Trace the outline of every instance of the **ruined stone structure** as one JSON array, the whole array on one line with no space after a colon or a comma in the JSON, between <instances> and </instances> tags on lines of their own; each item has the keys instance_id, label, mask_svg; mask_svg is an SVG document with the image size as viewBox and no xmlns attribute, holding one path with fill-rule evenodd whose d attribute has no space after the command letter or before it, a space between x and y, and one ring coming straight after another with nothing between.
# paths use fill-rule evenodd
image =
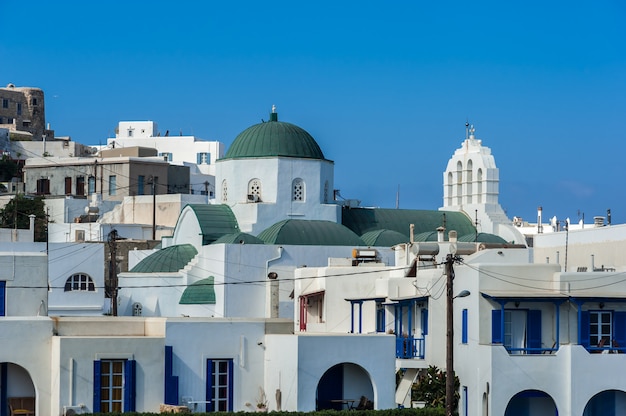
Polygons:
<instances>
[{"instance_id":1,"label":"ruined stone structure","mask_svg":"<svg viewBox=\"0 0 626 416\"><path fill-rule=\"evenodd\" d=\"M44 93L42 89L29 87L17 87L13 84L9 84L4 88L0 88L0 128L9 128L11 140L24 140L41 141L45 139L52 140L54 137L54 131L46 129L45 116Z\"/></svg>"}]
</instances>

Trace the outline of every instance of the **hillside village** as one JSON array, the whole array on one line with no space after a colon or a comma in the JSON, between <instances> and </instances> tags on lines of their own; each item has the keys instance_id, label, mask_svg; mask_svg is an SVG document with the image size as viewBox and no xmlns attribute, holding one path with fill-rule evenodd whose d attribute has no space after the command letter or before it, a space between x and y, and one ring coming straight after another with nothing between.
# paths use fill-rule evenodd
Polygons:
<instances>
[{"instance_id":1,"label":"hillside village","mask_svg":"<svg viewBox=\"0 0 626 416\"><path fill-rule=\"evenodd\" d=\"M0 229L0 416L23 414L61 416L97 412L158 412L162 405L189 407L192 412L277 410L296 411L356 408L365 397L374 409L423 406L411 396L411 388L431 365L445 370L449 351L460 383L458 409L460 415L618 415L626 408L626 264L626 225L612 224L609 216L598 216L589 224L543 218L539 207L536 222L507 216L499 203L499 173L494 156L469 124L450 140L451 159L442 162L442 206L426 210L363 207L357 199L342 199L334 179L334 165L306 129L282 120L274 106L267 121L242 128L232 145L159 131L156 121L119 121L116 133L103 147L86 146L55 135L45 119L44 92L38 88L9 86L0 89L0 152L18 168L13 178L3 178L3 205L19 195L46 198L47 242L34 241L35 219L30 217L29 229ZM452 305L453 325L448 328L447 301ZM451 352L446 345L448 330L453 334Z\"/></svg>"}]
</instances>

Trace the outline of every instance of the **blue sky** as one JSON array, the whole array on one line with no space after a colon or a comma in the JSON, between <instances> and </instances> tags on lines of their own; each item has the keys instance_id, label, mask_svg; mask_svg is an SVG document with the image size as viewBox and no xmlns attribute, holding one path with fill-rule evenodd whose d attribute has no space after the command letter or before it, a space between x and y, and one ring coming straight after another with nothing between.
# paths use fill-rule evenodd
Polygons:
<instances>
[{"instance_id":1,"label":"blue sky","mask_svg":"<svg viewBox=\"0 0 626 416\"><path fill-rule=\"evenodd\" d=\"M535 220L537 206L543 206L545 216L576 221L583 212L587 221L611 208L613 223L626 222L626 163L626 3L621 0L529 2L315 1L88 1L0 0L3 18L0 42L0 84L40 87L45 91L47 119L56 133L86 144L106 143L120 120L155 120L161 129L230 144L239 132L267 117L273 103L278 107L279 119L302 126L316 138L327 158L335 161L335 185L344 197L360 199L365 206L395 207L398 187L401 208L435 209L442 205L442 178L448 159L464 138L466 120L475 125L477 137L491 148L500 171L500 203L509 215Z\"/></svg>"}]
</instances>

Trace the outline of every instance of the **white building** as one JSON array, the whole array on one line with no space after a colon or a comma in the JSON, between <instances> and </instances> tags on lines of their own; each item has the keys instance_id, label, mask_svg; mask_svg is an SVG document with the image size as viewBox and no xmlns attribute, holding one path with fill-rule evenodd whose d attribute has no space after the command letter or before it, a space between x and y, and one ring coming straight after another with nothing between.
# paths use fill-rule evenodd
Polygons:
<instances>
[{"instance_id":1,"label":"white building","mask_svg":"<svg viewBox=\"0 0 626 416\"><path fill-rule=\"evenodd\" d=\"M162 135L158 130L156 122L150 121L123 121L118 124L115 138L107 139L107 148L121 148L137 146L155 148L160 156L170 163L189 166L190 172L191 191L195 194L213 196L215 189L215 183L214 178L216 173L215 162L224 155L224 144L217 141L204 141L193 136L171 135L168 130Z\"/></svg>"}]
</instances>

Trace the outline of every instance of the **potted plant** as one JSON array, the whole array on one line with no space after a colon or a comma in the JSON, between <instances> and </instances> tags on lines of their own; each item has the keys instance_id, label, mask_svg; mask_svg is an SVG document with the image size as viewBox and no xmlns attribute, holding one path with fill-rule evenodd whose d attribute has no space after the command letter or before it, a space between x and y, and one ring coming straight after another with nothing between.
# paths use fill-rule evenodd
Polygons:
<instances>
[{"instance_id":1,"label":"potted plant","mask_svg":"<svg viewBox=\"0 0 626 416\"><path fill-rule=\"evenodd\" d=\"M268 403L266 395L264 390L263 387L259 387L259 394L256 400L256 404L257 412L267 412L267 407Z\"/></svg>"}]
</instances>

